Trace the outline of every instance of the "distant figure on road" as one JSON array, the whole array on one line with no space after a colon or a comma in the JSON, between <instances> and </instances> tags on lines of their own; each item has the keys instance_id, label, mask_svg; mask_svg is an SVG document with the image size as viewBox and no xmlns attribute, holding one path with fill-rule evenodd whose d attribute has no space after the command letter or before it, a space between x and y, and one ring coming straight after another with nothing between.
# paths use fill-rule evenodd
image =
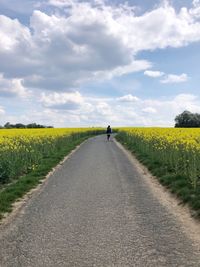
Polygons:
<instances>
[{"instance_id":1,"label":"distant figure on road","mask_svg":"<svg viewBox=\"0 0 200 267\"><path fill-rule=\"evenodd\" d=\"M109 124L106 131L107 135L107 141L109 141L112 131L112 130L110 126Z\"/></svg>"}]
</instances>

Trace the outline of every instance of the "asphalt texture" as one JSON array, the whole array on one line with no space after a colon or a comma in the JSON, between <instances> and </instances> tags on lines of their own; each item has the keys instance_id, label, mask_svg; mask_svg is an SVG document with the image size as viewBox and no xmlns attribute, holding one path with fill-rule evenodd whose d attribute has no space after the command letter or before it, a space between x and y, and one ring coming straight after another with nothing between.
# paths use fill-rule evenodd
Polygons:
<instances>
[{"instance_id":1,"label":"asphalt texture","mask_svg":"<svg viewBox=\"0 0 200 267\"><path fill-rule=\"evenodd\" d=\"M129 266L150 266L154 267L171 266L200 266L200 257L199 252L192 242L182 231L178 220L159 201L153 194L141 175L119 147L113 141L107 142L105 136L98 136L87 141L51 176L40 192L31 198L23 209L7 227L0 230L0 267L52 267L67 266L87 267L94 266L103 267L120 266L124 267Z\"/></svg>"}]
</instances>

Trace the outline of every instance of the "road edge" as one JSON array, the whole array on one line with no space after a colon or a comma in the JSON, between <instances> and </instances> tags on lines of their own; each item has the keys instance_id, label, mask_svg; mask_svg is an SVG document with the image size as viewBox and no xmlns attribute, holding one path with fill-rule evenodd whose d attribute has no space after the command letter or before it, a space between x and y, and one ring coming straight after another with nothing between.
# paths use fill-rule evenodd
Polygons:
<instances>
[{"instance_id":1,"label":"road edge","mask_svg":"<svg viewBox=\"0 0 200 267\"><path fill-rule=\"evenodd\" d=\"M183 231L192 241L196 241L200 250L200 222L191 215L191 210L187 204L181 206L180 200L176 197L165 187L160 183L156 177L152 175L148 169L140 162L138 160L134 154L132 153L119 142L114 138L113 140L119 149L121 150L134 166L139 174L143 177L145 182L149 187L151 191L158 201L162 205L179 221L182 227Z\"/></svg>"},{"instance_id":2,"label":"road edge","mask_svg":"<svg viewBox=\"0 0 200 267\"><path fill-rule=\"evenodd\" d=\"M51 176L60 168L61 168L64 163L78 150L80 149L80 147L90 139L95 137L89 137L80 144L78 145L68 154L54 167L45 175L44 179L41 179L39 184L26 193L23 197L18 199L17 201L12 204L12 211L4 214L2 219L0 221L0 230L1 230L10 224L19 214L23 212L23 210L26 206L28 202L31 198L35 197L41 193L45 188L45 187L48 183L50 175Z\"/></svg>"}]
</instances>

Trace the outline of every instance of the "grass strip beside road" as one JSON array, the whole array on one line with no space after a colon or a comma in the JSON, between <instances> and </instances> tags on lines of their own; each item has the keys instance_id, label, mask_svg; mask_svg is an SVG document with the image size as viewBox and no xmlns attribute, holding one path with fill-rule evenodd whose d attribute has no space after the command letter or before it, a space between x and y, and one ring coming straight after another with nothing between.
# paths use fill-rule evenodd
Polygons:
<instances>
[{"instance_id":1,"label":"grass strip beside road","mask_svg":"<svg viewBox=\"0 0 200 267\"><path fill-rule=\"evenodd\" d=\"M195 187L197 188L193 188L187 176L181 175L177 173L172 169L158 161L152 159L151 155L142 152L138 147L133 145L133 142L129 141L124 134L119 133L116 137L117 140L136 156L137 159L144 165L145 165L152 174L154 176L159 180L161 184L168 188L170 192L177 196L181 200L180 204L188 204L191 209L191 213L193 217L200 219L200 186Z\"/></svg>"},{"instance_id":2,"label":"grass strip beside road","mask_svg":"<svg viewBox=\"0 0 200 267\"><path fill-rule=\"evenodd\" d=\"M84 141L92 135L88 136L85 136L75 139L68 143L59 150L54 152L53 154L47 157L42 159L36 168L27 174L20 177L12 183L5 185L0 191L0 219L4 218L4 214L12 211L12 207L14 202L21 198L28 192L39 184L52 169L54 167L66 156L74 149Z\"/></svg>"}]
</instances>

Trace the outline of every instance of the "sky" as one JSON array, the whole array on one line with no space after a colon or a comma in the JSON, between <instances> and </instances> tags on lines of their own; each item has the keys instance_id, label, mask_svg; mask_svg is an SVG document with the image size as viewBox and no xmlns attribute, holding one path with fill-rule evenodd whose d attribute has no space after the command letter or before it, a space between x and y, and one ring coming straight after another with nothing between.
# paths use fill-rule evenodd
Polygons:
<instances>
[{"instance_id":1,"label":"sky","mask_svg":"<svg viewBox=\"0 0 200 267\"><path fill-rule=\"evenodd\" d=\"M108 126L152 126L169 127L174 126L174 117L185 110L200 113L200 0L131 0L127 1L113 0L93 0L89 1L77 0L0 0L0 126L7 122L28 124L33 122L60 127Z\"/></svg>"}]
</instances>

